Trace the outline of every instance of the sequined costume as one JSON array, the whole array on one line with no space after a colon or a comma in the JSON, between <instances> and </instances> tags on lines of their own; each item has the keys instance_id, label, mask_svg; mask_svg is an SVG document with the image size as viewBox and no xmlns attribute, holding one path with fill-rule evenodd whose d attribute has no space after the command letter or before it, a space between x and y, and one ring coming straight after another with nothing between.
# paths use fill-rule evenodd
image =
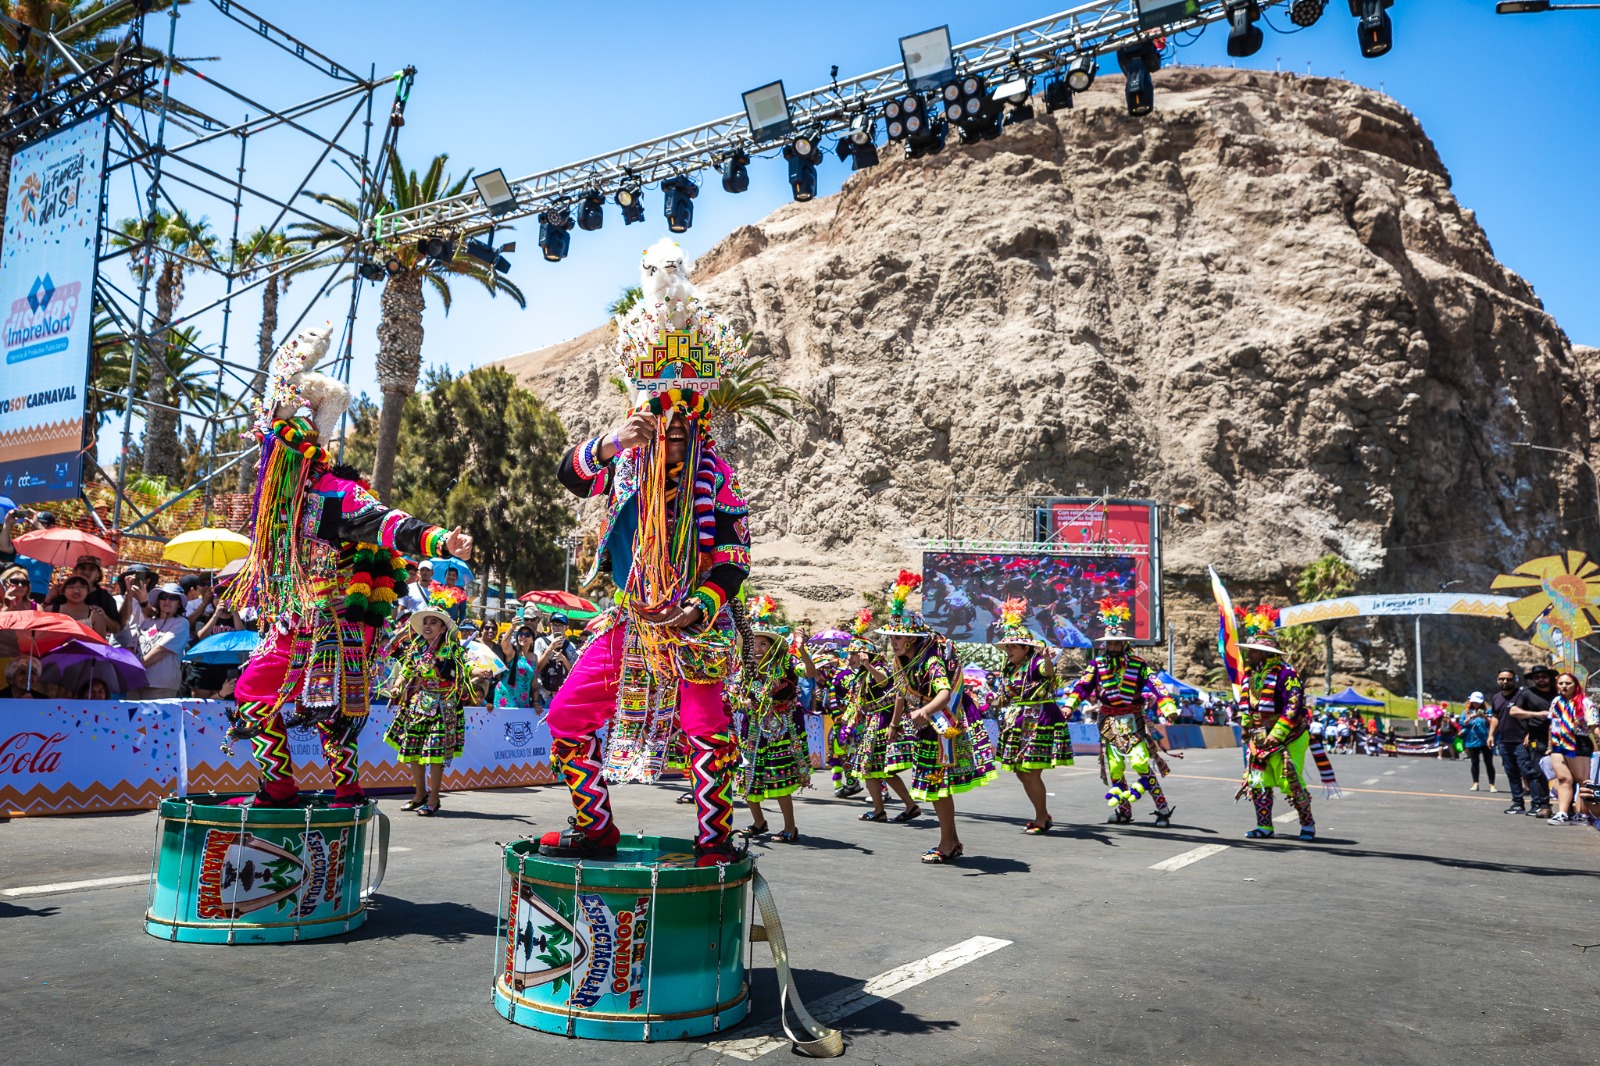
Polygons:
<instances>
[{"instance_id":1,"label":"sequined costume","mask_svg":"<svg viewBox=\"0 0 1600 1066\"><path fill-rule=\"evenodd\" d=\"M810 784L810 768L804 722L797 703L798 677L793 656L782 643L775 643L761 663L756 664L753 676L741 678L741 704L739 743L741 760L737 791L746 801L757 801L791 795Z\"/></svg>"},{"instance_id":2,"label":"sequined costume","mask_svg":"<svg viewBox=\"0 0 1600 1066\"><path fill-rule=\"evenodd\" d=\"M461 755L466 733L465 707L472 699L470 669L463 646L450 633L436 651L419 635L406 641L397 652L398 669L396 681L395 716L383 739L398 751L398 761L408 764L442 764Z\"/></svg>"},{"instance_id":3,"label":"sequined costume","mask_svg":"<svg viewBox=\"0 0 1600 1066\"><path fill-rule=\"evenodd\" d=\"M1038 649L1021 665L1006 664L1001 685L1000 741L997 759L1000 769L1009 772L1027 771L1073 766L1074 760L1070 731L1055 697L1056 680L1048 652Z\"/></svg>"},{"instance_id":4,"label":"sequined costume","mask_svg":"<svg viewBox=\"0 0 1600 1066\"><path fill-rule=\"evenodd\" d=\"M886 768L890 773L912 769L911 794L918 800L931 801L968 791L997 779L993 747L972 699L960 683L960 668L953 645L940 635L925 636L907 658L889 655L891 680L901 717L908 725L891 743ZM909 711L925 706L940 694L946 697L945 706L935 714L935 723L919 728L910 722Z\"/></svg>"}]
</instances>

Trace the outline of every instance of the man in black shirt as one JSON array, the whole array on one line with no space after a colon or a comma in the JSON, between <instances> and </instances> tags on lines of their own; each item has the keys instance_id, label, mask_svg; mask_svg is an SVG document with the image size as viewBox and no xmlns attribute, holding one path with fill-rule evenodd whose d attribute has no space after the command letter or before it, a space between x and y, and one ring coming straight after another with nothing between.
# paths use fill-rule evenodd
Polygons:
<instances>
[{"instance_id":1,"label":"man in black shirt","mask_svg":"<svg viewBox=\"0 0 1600 1066\"><path fill-rule=\"evenodd\" d=\"M1549 818L1551 813L1548 782L1539 764L1540 758L1547 753L1549 744L1549 705L1556 695L1555 672L1549 665L1540 664L1524 673L1528 683L1512 700L1506 716L1507 723L1518 722L1524 732L1521 742L1515 749L1517 764L1528 791L1531 809L1527 813L1531 816Z\"/></svg>"},{"instance_id":2,"label":"man in black shirt","mask_svg":"<svg viewBox=\"0 0 1600 1066\"><path fill-rule=\"evenodd\" d=\"M1509 711L1515 698L1522 690L1510 668L1501 670L1496 678L1497 690L1490 699L1491 723L1489 738L1489 747L1498 753L1511 790L1511 802L1503 814L1525 814L1524 785L1516 753L1525 738L1525 730L1522 720L1511 718Z\"/></svg>"}]
</instances>

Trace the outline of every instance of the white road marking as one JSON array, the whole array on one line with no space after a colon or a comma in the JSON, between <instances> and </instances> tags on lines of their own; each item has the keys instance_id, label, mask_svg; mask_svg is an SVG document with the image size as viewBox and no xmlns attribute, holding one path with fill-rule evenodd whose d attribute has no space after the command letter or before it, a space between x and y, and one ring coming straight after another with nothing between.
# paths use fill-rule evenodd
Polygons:
<instances>
[{"instance_id":1,"label":"white road marking","mask_svg":"<svg viewBox=\"0 0 1600 1066\"><path fill-rule=\"evenodd\" d=\"M983 936L975 936L956 945L853 985L822 998L810 1006L810 1012L818 1022L827 1025L888 999L899 993L1012 944L1011 941ZM752 1062L769 1053L789 1046L789 1040L779 1032L757 1037L713 1042L708 1045L713 1052Z\"/></svg>"},{"instance_id":2,"label":"white road marking","mask_svg":"<svg viewBox=\"0 0 1600 1066\"><path fill-rule=\"evenodd\" d=\"M1395 775L1396 771L1395 770L1383 771L1383 776L1391 776Z\"/></svg>"},{"instance_id":3,"label":"white road marking","mask_svg":"<svg viewBox=\"0 0 1600 1066\"><path fill-rule=\"evenodd\" d=\"M413 850L412 848L403 846L392 846L388 849L390 853L409 852Z\"/></svg>"},{"instance_id":4,"label":"white road marking","mask_svg":"<svg viewBox=\"0 0 1600 1066\"><path fill-rule=\"evenodd\" d=\"M1297 821L1299 816L1294 810L1278 816L1273 820L1278 823L1287 823Z\"/></svg>"},{"instance_id":5,"label":"white road marking","mask_svg":"<svg viewBox=\"0 0 1600 1066\"><path fill-rule=\"evenodd\" d=\"M1205 858L1228 850L1229 845L1221 844L1207 844L1193 849L1151 866L1149 869L1168 872L1177 870Z\"/></svg>"},{"instance_id":6,"label":"white road marking","mask_svg":"<svg viewBox=\"0 0 1600 1066\"><path fill-rule=\"evenodd\" d=\"M149 883L149 874L132 874L77 881L18 887L0 890L0 895L12 898L53 894L107 887L124 886Z\"/></svg>"},{"instance_id":7,"label":"white road marking","mask_svg":"<svg viewBox=\"0 0 1600 1066\"><path fill-rule=\"evenodd\" d=\"M1368 786L1380 783L1381 778L1374 777L1363 781L1362 784Z\"/></svg>"}]
</instances>

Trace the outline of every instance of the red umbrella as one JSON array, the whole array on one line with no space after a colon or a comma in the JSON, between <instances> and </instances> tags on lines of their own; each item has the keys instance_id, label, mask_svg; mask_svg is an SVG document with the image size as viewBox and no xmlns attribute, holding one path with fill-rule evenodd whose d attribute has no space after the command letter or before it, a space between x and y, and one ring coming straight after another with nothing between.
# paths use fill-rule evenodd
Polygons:
<instances>
[{"instance_id":1,"label":"red umbrella","mask_svg":"<svg viewBox=\"0 0 1600 1066\"><path fill-rule=\"evenodd\" d=\"M12 539L18 553L56 567L71 567L84 555L93 555L100 559L103 567L113 567L117 557L115 549L101 538L72 527L55 527L22 534Z\"/></svg>"},{"instance_id":2,"label":"red umbrella","mask_svg":"<svg viewBox=\"0 0 1600 1066\"><path fill-rule=\"evenodd\" d=\"M537 590L522 594L519 598L522 602L541 604L556 608L595 613L599 610L594 603L578 595L558 590Z\"/></svg>"},{"instance_id":3,"label":"red umbrella","mask_svg":"<svg viewBox=\"0 0 1600 1066\"><path fill-rule=\"evenodd\" d=\"M39 611L0 612L0 656L31 655L44 654L72 640L95 644L108 644L107 640L92 629L64 614Z\"/></svg>"}]
</instances>

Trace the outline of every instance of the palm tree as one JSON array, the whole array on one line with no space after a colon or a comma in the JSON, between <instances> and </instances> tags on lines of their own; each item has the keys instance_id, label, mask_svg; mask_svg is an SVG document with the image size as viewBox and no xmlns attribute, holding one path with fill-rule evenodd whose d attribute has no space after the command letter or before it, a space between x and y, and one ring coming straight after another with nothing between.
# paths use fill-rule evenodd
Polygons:
<instances>
[{"instance_id":1,"label":"palm tree","mask_svg":"<svg viewBox=\"0 0 1600 1066\"><path fill-rule=\"evenodd\" d=\"M791 422L799 422L793 408L797 405L812 406L795 390L760 375L769 360L759 359L724 374L718 386L710 395L710 403L720 417L726 417L735 427L747 421L759 432L776 442L776 436L766 416L775 416Z\"/></svg>"},{"instance_id":2,"label":"palm tree","mask_svg":"<svg viewBox=\"0 0 1600 1066\"><path fill-rule=\"evenodd\" d=\"M385 499L390 491L404 403L416 390L420 373L423 336L424 285L433 288L447 314L453 301L449 278L468 278L481 284L493 296L503 292L525 309L526 297L514 283L469 255L443 260L425 258L413 240L385 249L385 259L395 267L386 277L380 307L376 369L382 402L372 481L374 492ZM423 174L405 170L396 150L390 149L388 160L389 189L378 209L380 214L403 210L462 193L470 179L471 171L455 182L443 173L449 156L437 154ZM295 223L314 247L351 238L352 232L333 223ZM359 203L326 193L306 194L354 223L361 219Z\"/></svg>"},{"instance_id":3,"label":"palm tree","mask_svg":"<svg viewBox=\"0 0 1600 1066\"><path fill-rule=\"evenodd\" d=\"M53 32L62 43L93 62L111 59L116 52L149 56L160 54L148 48L133 48L132 30L141 17L140 4L115 4L102 0L0 0L0 13L31 29ZM0 46L5 50L5 63L0 65L0 94L9 99L8 107L32 97L43 88L49 44L0 21ZM7 188L14 145L0 143L0 188ZM160 94L135 95L125 102L128 107L155 106ZM157 0L148 7L155 9L187 4L190 0ZM50 54L51 65L58 74L63 70L60 58ZM5 202L0 197L0 228L4 222ZM169 106L185 112L191 110L169 101ZM174 70L188 69L182 64L174 62Z\"/></svg>"},{"instance_id":4,"label":"palm tree","mask_svg":"<svg viewBox=\"0 0 1600 1066\"><path fill-rule=\"evenodd\" d=\"M258 333L258 370L253 378L249 396L259 395L265 387L267 372L274 353L280 297L288 288L294 275L327 266L332 260L318 257L309 258L290 264L285 263L308 250L309 245L304 239L292 237L280 230L271 230L263 225L233 244L230 254L232 268L241 279L248 281L261 273L287 267L283 272L261 284L262 316ZM256 474L254 466L241 462L239 466L238 491L247 491Z\"/></svg>"},{"instance_id":5,"label":"palm tree","mask_svg":"<svg viewBox=\"0 0 1600 1066\"><path fill-rule=\"evenodd\" d=\"M1296 578L1295 591L1300 602L1305 603L1333 599L1346 595L1354 590L1358 575L1351 565L1338 556L1330 553L1316 560L1304 568ZM1333 637L1338 621L1325 621L1317 624L1324 642L1325 691L1331 695L1333 680Z\"/></svg>"},{"instance_id":6,"label":"palm tree","mask_svg":"<svg viewBox=\"0 0 1600 1066\"><path fill-rule=\"evenodd\" d=\"M616 299L607 306L607 313L613 320L617 317L625 314L635 306L643 297L642 287L638 285L632 285L624 288Z\"/></svg>"},{"instance_id":7,"label":"palm tree","mask_svg":"<svg viewBox=\"0 0 1600 1066\"><path fill-rule=\"evenodd\" d=\"M207 363L207 353L198 345L198 328L191 326L167 330L158 347L166 356L161 371L176 405L204 415L214 409L216 381L214 371ZM96 387L111 395L101 397L101 408L107 414L124 412L126 403L125 396L133 344L127 336L118 336L102 351L93 381ZM152 360L141 353L136 373L135 392L145 391L152 371Z\"/></svg>"},{"instance_id":8,"label":"palm tree","mask_svg":"<svg viewBox=\"0 0 1600 1066\"><path fill-rule=\"evenodd\" d=\"M169 390L164 336L182 298L186 276L198 263L213 260L218 241L204 218L193 220L181 209L169 213L157 209L148 217L121 220L111 238L112 247L130 249L129 271L141 285L153 277L156 305L152 325L145 335L149 338L148 351L140 354L141 361L148 359L151 369L145 395L148 402L144 439L144 471L173 478L180 474L179 417Z\"/></svg>"}]
</instances>

